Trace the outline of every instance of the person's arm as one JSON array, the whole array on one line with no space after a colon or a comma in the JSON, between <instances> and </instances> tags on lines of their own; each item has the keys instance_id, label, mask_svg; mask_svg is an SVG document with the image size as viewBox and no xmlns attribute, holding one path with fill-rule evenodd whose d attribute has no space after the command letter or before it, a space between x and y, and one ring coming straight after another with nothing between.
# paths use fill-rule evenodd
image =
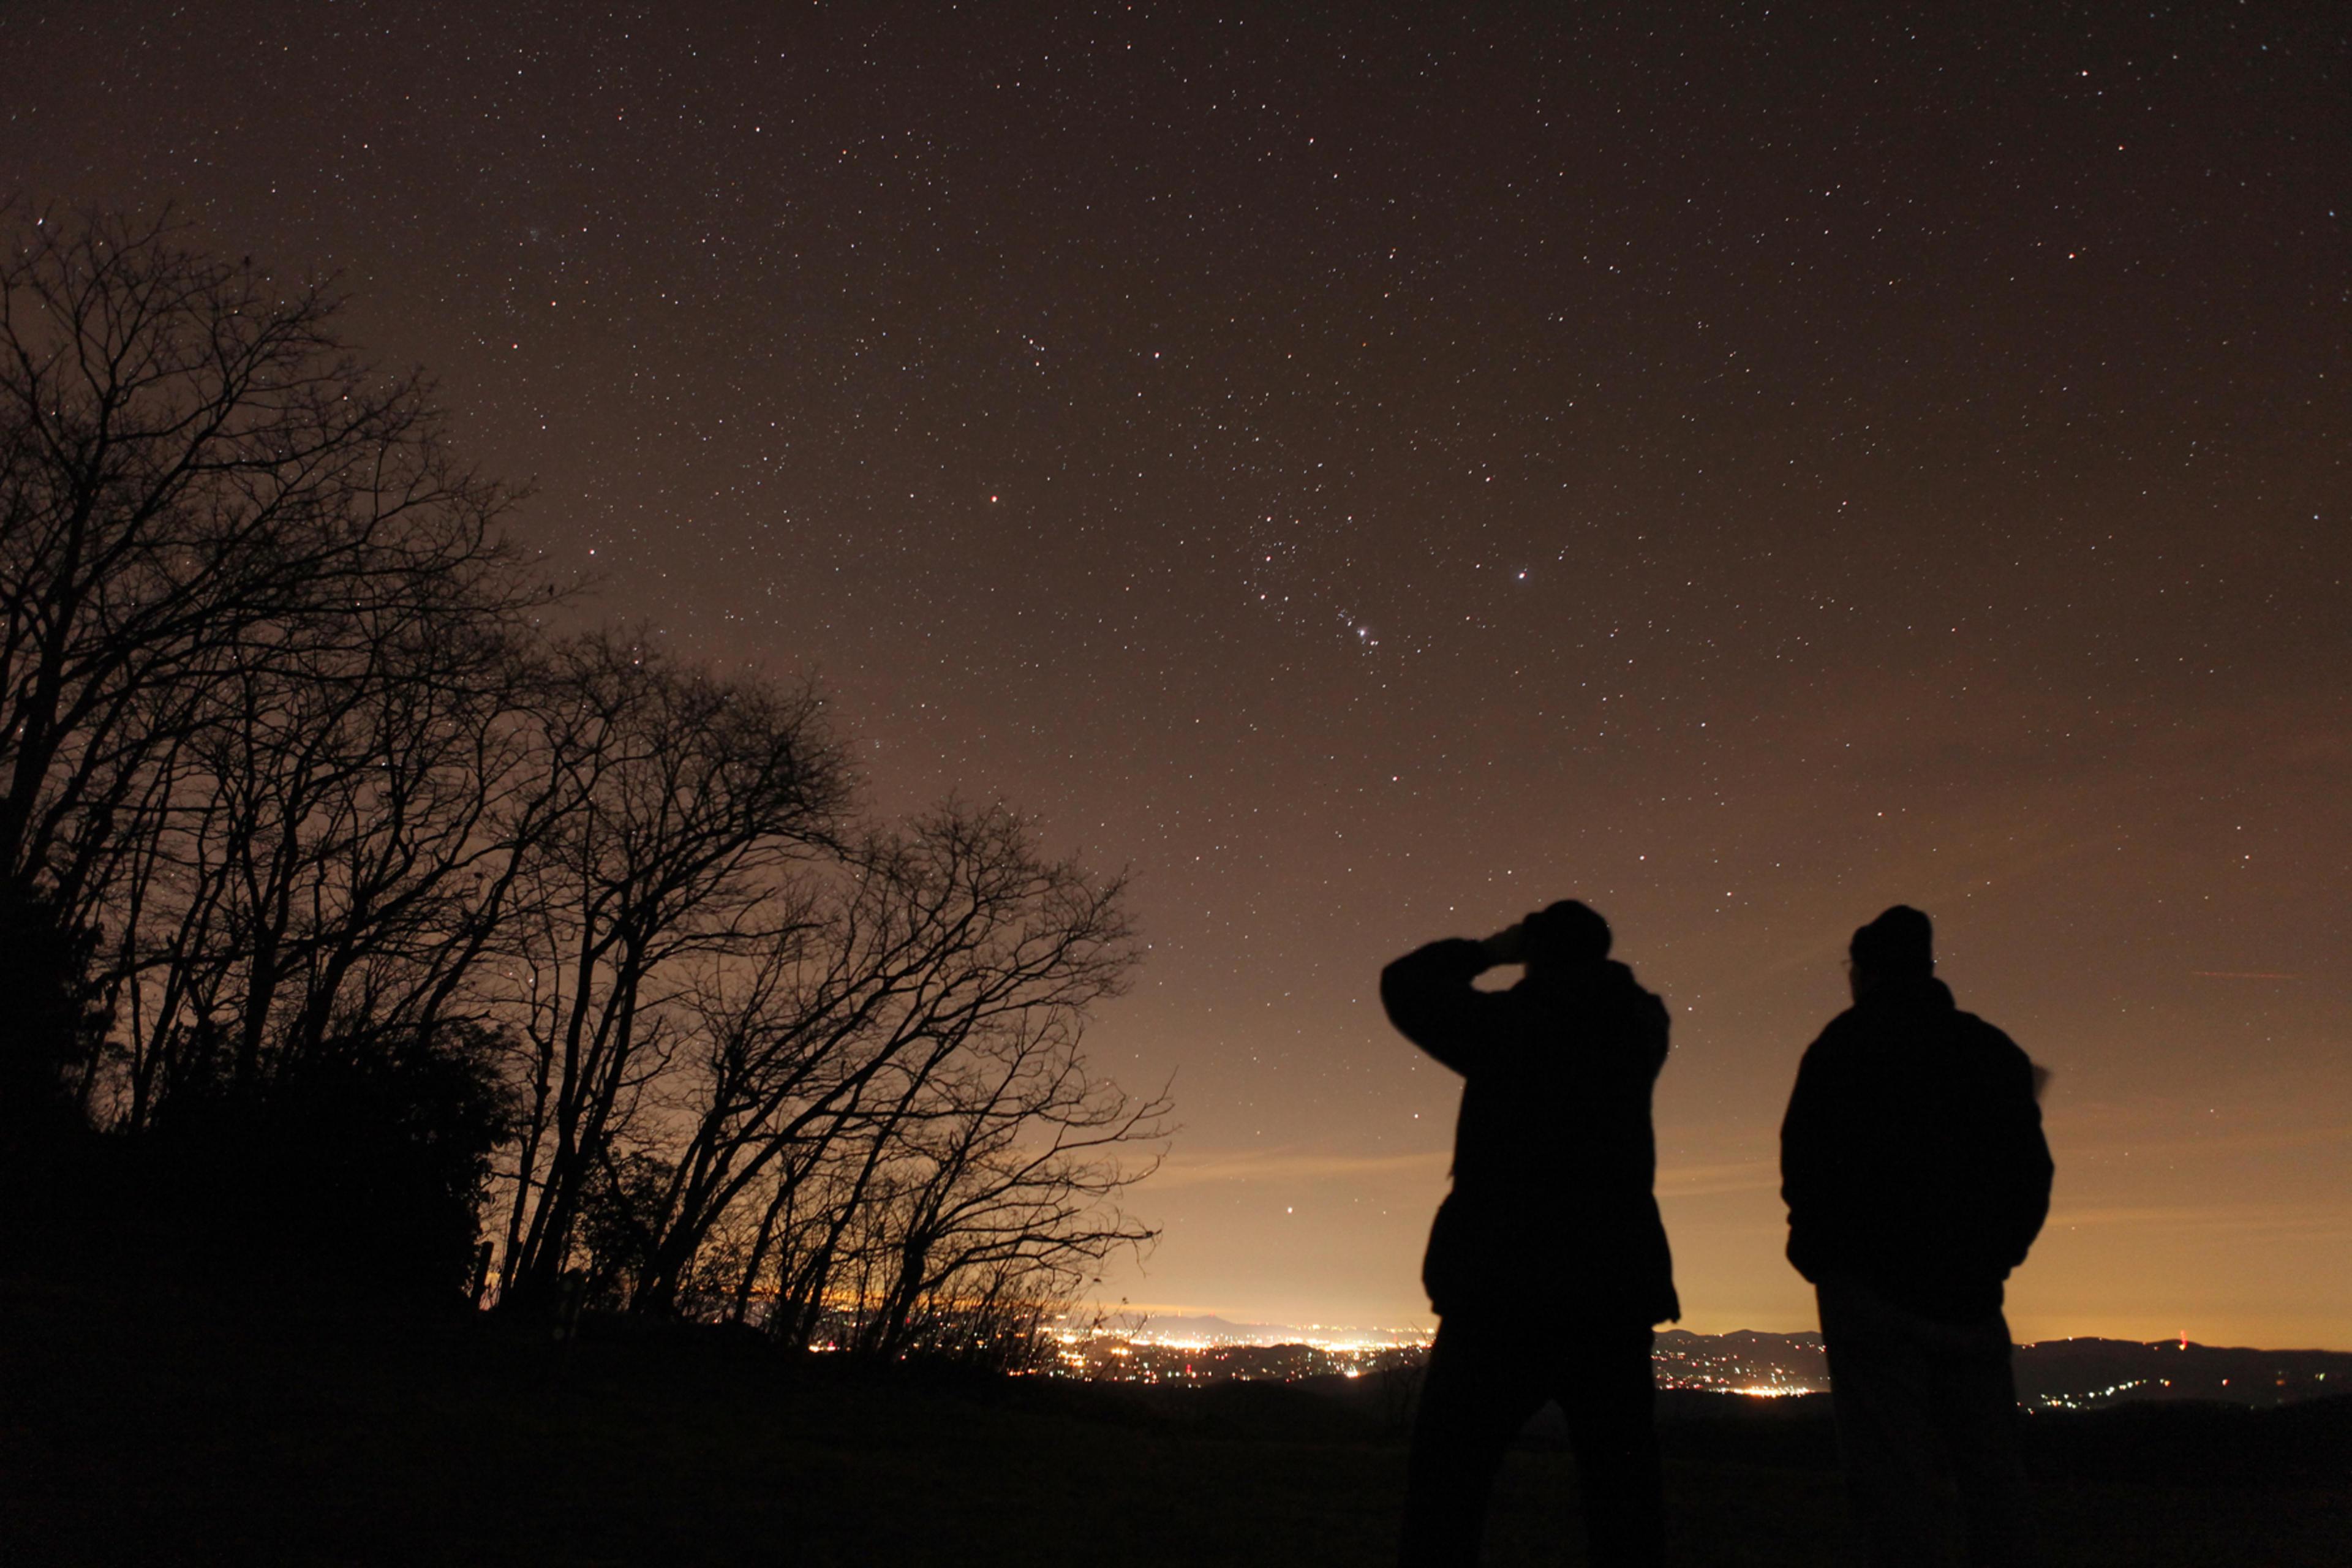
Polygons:
<instances>
[{"instance_id":1,"label":"person's arm","mask_svg":"<svg viewBox=\"0 0 2352 1568\"><path fill-rule=\"evenodd\" d=\"M2055 1170L2042 1123L2037 1089L2039 1071L2022 1051L2003 1036L2005 1079L2000 1103L2000 1215L2004 1268L2012 1268L2022 1263L2047 1218Z\"/></svg>"},{"instance_id":2,"label":"person's arm","mask_svg":"<svg viewBox=\"0 0 2352 1568\"><path fill-rule=\"evenodd\" d=\"M1645 992L1637 1016L1637 1027L1643 1045L1643 1060L1650 1079L1654 1083L1663 1068L1670 1050L1671 1013L1661 997Z\"/></svg>"},{"instance_id":3,"label":"person's arm","mask_svg":"<svg viewBox=\"0 0 2352 1568\"><path fill-rule=\"evenodd\" d=\"M1830 1233L1836 1223L1831 1214L1839 1174L1834 1171L1838 1113L1832 1104L1834 1090L1827 1061L1830 1035L1826 1031L1805 1052L1781 1128L1781 1194L1788 1210L1789 1236L1786 1257L1806 1279L1818 1282L1819 1272L1836 1245Z\"/></svg>"},{"instance_id":4,"label":"person's arm","mask_svg":"<svg viewBox=\"0 0 2352 1568\"><path fill-rule=\"evenodd\" d=\"M1381 997L1391 1023L1404 1036L1444 1065L1466 1076L1481 1055L1480 1047L1493 1033L1487 1018L1501 997L1479 991L1471 982L1498 961L1491 951L1494 943L1449 938L1425 945L1387 965L1381 976Z\"/></svg>"}]
</instances>

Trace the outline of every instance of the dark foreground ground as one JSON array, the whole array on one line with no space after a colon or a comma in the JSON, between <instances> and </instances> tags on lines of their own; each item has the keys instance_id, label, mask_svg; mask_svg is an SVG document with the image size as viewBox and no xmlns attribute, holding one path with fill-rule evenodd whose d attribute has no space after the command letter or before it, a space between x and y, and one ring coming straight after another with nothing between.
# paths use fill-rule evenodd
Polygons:
<instances>
[{"instance_id":1,"label":"dark foreground ground","mask_svg":"<svg viewBox=\"0 0 2352 1568\"><path fill-rule=\"evenodd\" d=\"M997 1384L864 1374L710 1331L628 1332L609 1324L562 1348L478 1318L416 1322L360 1314L233 1314L191 1300L18 1281L0 1286L0 1563L481 1564L1381 1564L1390 1558L1404 1458L1392 1408L1370 1387L1342 1397L1265 1384L1154 1394L1034 1380ZM2060 1564L2352 1563L2352 1400L2260 1414L2198 1405L2033 1419L2028 1439L2053 1562ZM1826 1414L1814 1400L1751 1405L1696 1394L1670 1402L1664 1427L1678 1564L1835 1564L1852 1562ZM1578 1563L1572 1465L1558 1447L1531 1440L1512 1456L1488 1552L1492 1563Z\"/></svg>"}]
</instances>

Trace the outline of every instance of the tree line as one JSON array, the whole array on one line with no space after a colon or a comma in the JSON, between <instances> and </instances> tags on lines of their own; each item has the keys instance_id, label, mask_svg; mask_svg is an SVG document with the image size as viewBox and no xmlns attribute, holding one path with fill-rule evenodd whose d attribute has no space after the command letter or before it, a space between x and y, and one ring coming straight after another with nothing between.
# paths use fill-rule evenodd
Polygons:
<instances>
[{"instance_id":1,"label":"tree line","mask_svg":"<svg viewBox=\"0 0 2352 1568\"><path fill-rule=\"evenodd\" d=\"M381 374L338 337L335 293L191 249L169 221L19 216L0 268L0 1130L18 1244L433 1294L485 1285L505 1310L544 1312L570 1303L758 1322L794 1344L1002 1357L1114 1252L1151 1236L1118 1202L1166 1133L1166 1095L1132 1095L1087 1064L1082 1027L1139 959L1119 879L1047 855L1018 816L951 800L908 822L875 822L816 689L680 658L645 628L582 629L577 603L504 533L519 497L456 458L425 379Z\"/></svg>"}]
</instances>

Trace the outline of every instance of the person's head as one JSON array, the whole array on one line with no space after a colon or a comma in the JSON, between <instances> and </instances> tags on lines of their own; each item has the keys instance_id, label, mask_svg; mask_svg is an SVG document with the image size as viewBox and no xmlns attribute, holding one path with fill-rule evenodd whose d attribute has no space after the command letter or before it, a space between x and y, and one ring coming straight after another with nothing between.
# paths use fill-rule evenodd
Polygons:
<instances>
[{"instance_id":1,"label":"person's head","mask_svg":"<svg viewBox=\"0 0 2352 1568\"><path fill-rule=\"evenodd\" d=\"M1601 915L1581 901L1572 900L1558 901L1526 918L1522 927L1526 962L1529 969L1558 970L1601 963L1608 956L1613 940L1610 926Z\"/></svg>"},{"instance_id":2,"label":"person's head","mask_svg":"<svg viewBox=\"0 0 2352 1568\"><path fill-rule=\"evenodd\" d=\"M1895 905L1853 932L1849 950L1851 987L1857 1000L1874 984L1930 977L1934 971L1932 923L1924 912L1906 905Z\"/></svg>"}]
</instances>

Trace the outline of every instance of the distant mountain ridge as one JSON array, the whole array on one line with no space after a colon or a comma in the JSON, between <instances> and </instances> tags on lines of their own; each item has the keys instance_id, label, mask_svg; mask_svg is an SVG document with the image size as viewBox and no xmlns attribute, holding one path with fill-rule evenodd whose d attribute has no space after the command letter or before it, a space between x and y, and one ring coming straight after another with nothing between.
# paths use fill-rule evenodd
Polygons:
<instances>
[{"instance_id":1,"label":"distant mountain ridge","mask_svg":"<svg viewBox=\"0 0 2352 1568\"><path fill-rule=\"evenodd\" d=\"M2200 1400L2263 1406L2352 1392L2352 1352L2326 1351L2275 1351L2242 1347L2212 1347L2184 1340L2144 1342L2080 1337L2019 1346L2014 1361L2019 1399L2027 1405L2052 1408L2084 1408L2126 1402Z\"/></svg>"},{"instance_id":2,"label":"distant mountain ridge","mask_svg":"<svg viewBox=\"0 0 2352 1568\"><path fill-rule=\"evenodd\" d=\"M2147 1342L2078 1337L2020 1345L2013 1362L2020 1402L2036 1409L2082 1409L2152 1401L2204 1401L2263 1406L2352 1392L2352 1352L2208 1346L2184 1339ZM1657 1334L1655 1354L1660 1386L1773 1396L1823 1392L1829 1387L1827 1360L1819 1333L1740 1330L1717 1336L1669 1328ZM1106 1324L1109 1333L1142 1343L1255 1346L1296 1345L1370 1347L1416 1345L1428 1336L1416 1329L1239 1322L1210 1313L1148 1317L1133 1329Z\"/></svg>"},{"instance_id":3,"label":"distant mountain ridge","mask_svg":"<svg viewBox=\"0 0 2352 1568\"><path fill-rule=\"evenodd\" d=\"M1115 1321L1105 1325L1110 1332L1123 1332L1140 1342L1199 1342L1212 1344L1255 1345L1351 1343L1356 1344L1409 1345L1425 1342L1431 1335L1424 1330L1323 1325L1297 1325L1235 1322L1214 1314L1148 1315L1136 1329L1123 1330Z\"/></svg>"}]
</instances>

